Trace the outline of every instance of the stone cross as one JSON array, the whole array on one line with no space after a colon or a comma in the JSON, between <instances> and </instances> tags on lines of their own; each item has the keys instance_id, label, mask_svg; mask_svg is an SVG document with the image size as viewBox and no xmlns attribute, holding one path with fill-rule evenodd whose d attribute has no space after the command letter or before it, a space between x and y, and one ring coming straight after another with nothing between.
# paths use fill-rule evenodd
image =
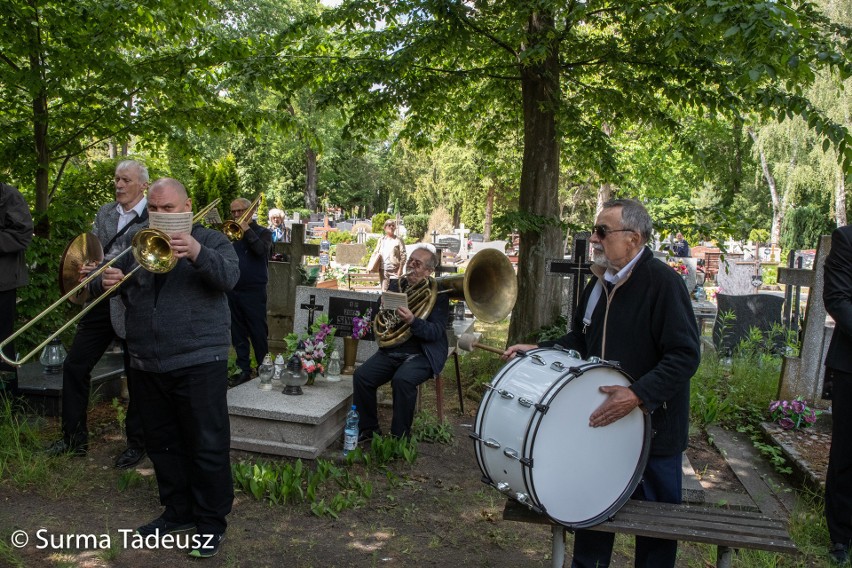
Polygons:
<instances>
[{"instance_id":1,"label":"stone cross","mask_svg":"<svg viewBox=\"0 0 852 568\"><path fill-rule=\"evenodd\" d=\"M271 352L283 350L284 345L284 337L294 330L293 325L296 303L295 298L297 286L301 283L300 267L304 256L318 256L320 252L319 245L308 244L304 243L305 231L305 225L298 223L292 225L291 232L291 243L273 243L273 253L278 253L286 255L287 262L269 262L269 278L267 288L267 318Z\"/></svg>"},{"instance_id":2,"label":"stone cross","mask_svg":"<svg viewBox=\"0 0 852 568\"><path fill-rule=\"evenodd\" d=\"M331 227L329 224L329 219L328 215L324 215L324 223L322 227L316 227L313 229L313 233L323 240L328 238L328 233L338 231L337 227Z\"/></svg>"},{"instance_id":3,"label":"stone cross","mask_svg":"<svg viewBox=\"0 0 852 568\"><path fill-rule=\"evenodd\" d=\"M437 244L438 240L438 236L439 234L437 230L433 230L432 234L431 232L432 240L432 244Z\"/></svg>"},{"instance_id":4,"label":"stone cross","mask_svg":"<svg viewBox=\"0 0 852 568\"><path fill-rule=\"evenodd\" d=\"M460 259L466 259L468 250L467 247L467 234L470 233L470 230L465 228L465 225L462 223L459 228L458 228L453 231L457 236L460 242L459 255Z\"/></svg>"},{"instance_id":5,"label":"stone cross","mask_svg":"<svg viewBox=\"0 0 852 568\"><path fill-rule=\"evenodd\" d=\"M799 396L812 403L820 399L824 373L823 362L831 337L832 328L826 327L826 310L822 299L824 284L824 263L831 247L831 236L822 236L819 242L813 270L778 267L778 282L791 286L800 286L809 287L809 294L802 334L801 350L798 357L785 356L783 361L778 396L781 400L792 400Z\"/></svg>"}]
</instances>

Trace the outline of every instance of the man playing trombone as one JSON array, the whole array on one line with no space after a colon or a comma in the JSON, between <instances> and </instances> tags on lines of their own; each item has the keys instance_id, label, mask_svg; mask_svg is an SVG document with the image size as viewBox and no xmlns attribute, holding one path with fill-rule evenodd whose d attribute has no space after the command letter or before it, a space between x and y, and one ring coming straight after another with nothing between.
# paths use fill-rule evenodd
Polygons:
<instances>
[{"instance_id":1,"label":"man playing trombone","mask_svg":"<svg viewBox=\"0 0 852 568\"><path fill-rule=\"evenodd\" d=\"M124 341L123 317L124 307L116 297L108 301L101 302L90 310L78 323L77 332L63 366L62 411L62 438L49 447L48 452L54 455L69 453L76 456L86 455L88 448L87 412L90 395L92 370L118 334L122 340L128 389L131 394L125 422L127 447L114 463L117 468L128 468L138 463L145 455L141 419L133 391L133 382L129 373L127 350ZM108 256L126 248L135 233L147 226L148 216L144 192L148 186L148 172L146 167L138 161L124 160L116 166L114 181L116 200L100 208L95 218L93 232L103 247L104 254ZM84 266L80 268L81 278L85 278L94 267Z\"/></svg>"},{"instance_id":2,"label":"man playing trombone","mask_svg":"<svg viewBox=\"0 0 852 568\"><path fill-rule=\"evenodd\" d=\"M235 287L228 294L228 300L231 316L231 336L236 355L236 363L241 372L230 379L231 386L236 386L251 379L251 368L250 349L254 348L255 358L259 365L268 351L268 329L266 317L268 272L267 265L272 244L272 231L261 226L251 217L257 206L244 198L238 198L231 203L230 212L233 219L240 227L240 231L235 231L233 245L239 259L240 277Z\"/></svg>"},{"instance_id":3,"label":"man playing trombone","mask_svg":"<svg viewBox=\"0 0 852 568\"><path fill-rule=\"evenodd\" d=\"M163 535L196 529L191 557L210 557L218 552L227 526L226 517L232 507L233 491L229 451L230 435L227 402L227 369L230 344L230 318L226 295L239 280L239 261L232 245L223 233L195 224L189 233L178 233L167 236L170 265L155 272L138 271L119 289L126 308L127 341L130 363L141 405L146 448L155 470L163 513L159 517L137 529L138 535ZM148 194L149 213L184 213L192 211L192 204L183 185L175 179L163 178L153 183ZM92 283L96 293L120 284L136 263L124 257ZM140 253L136 259L144 264L150 260Z\"/></svg>"}]
</instances>

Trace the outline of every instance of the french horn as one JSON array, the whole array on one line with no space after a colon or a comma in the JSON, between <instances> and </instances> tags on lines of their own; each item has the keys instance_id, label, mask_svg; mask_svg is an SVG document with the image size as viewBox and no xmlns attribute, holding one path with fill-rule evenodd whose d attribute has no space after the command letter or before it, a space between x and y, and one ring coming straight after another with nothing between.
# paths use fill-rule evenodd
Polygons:
<instances>
[{"instance_id":1,"label":"french horn","mask_svg":"<svg viewBox=\"0 0 852 568\"><path fill-rule=\"evenodd\" d=\"M408 307L417 318L426 319L434 307L438 294L447 293L451 299L464 299L474 316L485 322L492 323L502 320L511 312L517 297L517 278L512 264L504 254L494 249L485 249L477 253L469 263L464 273L435 278L424 279L418 285L407 287L405 279L401 280L400 288L407 296ZM392 347L403 343L411 337L410 325L405 323L393 310L380 309L373 321L373 329L378 347Z\"/></svg>"}]
</instances>

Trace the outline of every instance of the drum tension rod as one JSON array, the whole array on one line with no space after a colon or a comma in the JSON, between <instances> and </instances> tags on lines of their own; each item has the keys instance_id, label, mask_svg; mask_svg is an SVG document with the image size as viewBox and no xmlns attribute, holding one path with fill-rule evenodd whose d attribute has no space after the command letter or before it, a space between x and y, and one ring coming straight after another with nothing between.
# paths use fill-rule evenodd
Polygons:
<instances>
[{"instance_id":1,"label":"drum tension rod","mask_svg":"<svg viewBox=\"0 0 852 568\"><path fill-rule=\"evenodd\" d=\"M581 376L586 371L581 367L570 367L568 372L576 376L577 377Z\"/></svg>"}]
</instances>

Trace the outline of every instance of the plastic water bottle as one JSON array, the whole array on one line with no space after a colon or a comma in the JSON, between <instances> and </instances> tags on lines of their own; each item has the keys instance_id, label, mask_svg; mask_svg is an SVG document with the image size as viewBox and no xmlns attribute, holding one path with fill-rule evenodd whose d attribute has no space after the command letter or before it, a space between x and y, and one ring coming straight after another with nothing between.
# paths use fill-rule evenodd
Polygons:
<instances>
[{"instance_id":1,"label":"plastic water bottle","mask_svg":"<svg viewBox=\"0 0 852 568\"><path fill-rule=\"evenodd\" d=\"M344 431L343 454L345 456L357 447L359 432L359 415L354 404L352 405L350 410L347 414Z\"/></svg>"}]
</instances>

